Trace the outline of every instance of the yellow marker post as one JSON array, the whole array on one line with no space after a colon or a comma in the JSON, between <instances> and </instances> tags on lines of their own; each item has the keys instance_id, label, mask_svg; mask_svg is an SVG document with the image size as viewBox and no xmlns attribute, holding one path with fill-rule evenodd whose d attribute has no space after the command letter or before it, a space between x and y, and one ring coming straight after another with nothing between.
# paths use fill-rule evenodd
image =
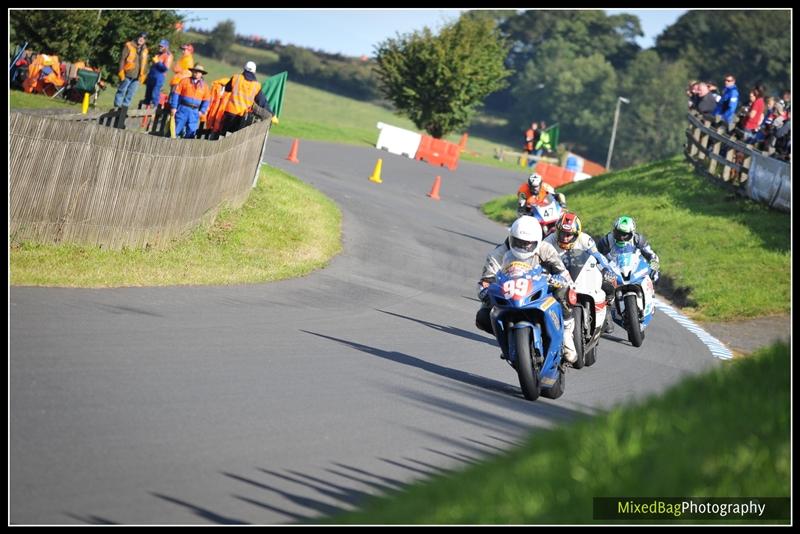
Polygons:
<instances>
[{"instance_id":1,"label":"yellow marker post","mask_svg":"<svg viewBox=\"0 0 800 534\"><path fill-rule=\"evenodd\" d=\"M176 138L175 125L175 119L174 115L171 114L169 123L170 135L171 138Z\"/></svg>"},{"instance_id":2,"label":"yellow marker post","mask_svg":"<svg viewBox=\"0 0 800 534\"><path fill-rule=\"evenodd\" d=\"M89 105L90 96L88 92L87 91L84 95L82 105L82 114L87 114Z\"/></svg>"}]
</instances>

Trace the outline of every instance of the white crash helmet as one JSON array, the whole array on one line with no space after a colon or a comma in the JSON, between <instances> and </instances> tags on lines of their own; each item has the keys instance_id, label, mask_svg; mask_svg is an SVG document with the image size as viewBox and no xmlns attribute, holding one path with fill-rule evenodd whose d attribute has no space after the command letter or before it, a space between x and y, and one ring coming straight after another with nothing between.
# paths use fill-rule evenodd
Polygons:
<instances>
[{"instance_id":1,"label":"white crash helmet","mask_svg":"<svg viewBox=\"0 0 800 534\"><path fill-rule=\"evenodd\" d=\"M542 240L542 232L540 224L534 217L528 216L520 216L512 225L510 231L509 247L513 255L520 260L525 260L531 258L536 252Z\"/></svg>"},{"instance_id":2,"label":"white crash helmet","mask_svg":"<svg viewBox=\"0 0 800 534\"><path fill-rule=\"evenodd\" d=\"M252 61L248 61L245 65L244 70L251 73L255 73L256 71L256 64Z\"/></svg>"},{"instance_id":3,"label":"white crash helmet","mask_svg":"<svg viewBox=\"0 0 800 534\"><path fill-rule=\"evenodd\" d=\"M543 180L541 175L537 173L533 173L528 177L528 181L531 193L535 195L538 194Z\"/></svg>"}]
</instances>

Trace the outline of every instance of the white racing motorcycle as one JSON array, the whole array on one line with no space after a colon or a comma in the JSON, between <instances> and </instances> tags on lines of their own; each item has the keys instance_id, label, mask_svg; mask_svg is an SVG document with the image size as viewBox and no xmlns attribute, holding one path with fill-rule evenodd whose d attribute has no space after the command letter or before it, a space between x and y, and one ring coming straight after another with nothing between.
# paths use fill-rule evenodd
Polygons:
<instances>
[{"instance_id":1,"label":"white racing motorcycle","mask_svg":"<svg viewBox=\"0 0 800 534\"><path fill-rule=\"evenodd\" d=\"M571 366L577 369L595 364L597 354L597 349L607 312L605 293L602 288L603 276L595 258L588 251L572 249L562 253L561 258L570 273L575 285L576 302L571 304L575 321L573 335L577 359Z\"/></svg>"},{"instance_id":2,"label":"white racing motorcycle","mask_svg":"<svg viewBox=\"0 0 800 534\"><path fill-rule=\"evenodd\" d=\"M645 331L652 319L655 309L655 293L648 262L641 255L640 251L632 245L627 244L623 247L614 247L607 256L611 264L621 274L622 282L615 288L615 301L616 305L612 312L613 321L626 329L629 341L636 347L640 347L643 342Z\"/></svg>"}]
</instances>

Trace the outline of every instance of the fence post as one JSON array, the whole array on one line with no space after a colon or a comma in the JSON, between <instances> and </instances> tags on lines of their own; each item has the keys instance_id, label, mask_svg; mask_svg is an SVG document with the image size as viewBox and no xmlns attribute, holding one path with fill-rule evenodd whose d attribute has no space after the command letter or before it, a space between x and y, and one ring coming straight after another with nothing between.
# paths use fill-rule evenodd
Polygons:
<instances>
[{"instance_id":1,"label":"fence post","mask_svg":"<svg viewBox=\"0 0 800 534\"><path fill-rule=\"evenodd\" d=\"M700 140L700 144L703 150L699 154L699 159L703 160L707 158L708 142L710 136L706 133L701 131ZM711 125L710 121L705 120L707 121L703 121L703 126L708 129L710 129Z\"/></svg>"},{"instance_id":2,"label":"fence post","mask_svg":"<svg viewBox=\"0 0 800 534\"><path fill-rule=\"evenodd\" d=\"M731 180L734 176L732 174L732 167L726 163L722 170L722 177L723 181L727 182ZM728 148L725 155L726 162L733 163L735 162L735 151L729 148Z\"/></svg>"},{"instance_id":3,"label":"fence post","mask_svg":"<svg viewBox=\"0 0 800 534\"><path fill-rule=\"evenodd\" d=\"M722 145L721 141L716 140L713 142L712 153L715 155L719 155L720 150ZM710 158L709 165L709 173L714 175L716 168L717 164L717 160L713 158ZM717 129L717 133L722 134L721 128Z\"/></svg>"},{"instance_id":4,"label":"fence post","mask_svg":"<svg viewBox=\"0 0 800 534\"><path fill-rule=\"evenodd\" d=\"M691 133L692 138L695 142L690 144L691 146L689 152L690 157L694 159L698 155L699 149L698 145L700 137L701 132L700 128L696 127L690 123Z\"/></svg>"}]
</instances>

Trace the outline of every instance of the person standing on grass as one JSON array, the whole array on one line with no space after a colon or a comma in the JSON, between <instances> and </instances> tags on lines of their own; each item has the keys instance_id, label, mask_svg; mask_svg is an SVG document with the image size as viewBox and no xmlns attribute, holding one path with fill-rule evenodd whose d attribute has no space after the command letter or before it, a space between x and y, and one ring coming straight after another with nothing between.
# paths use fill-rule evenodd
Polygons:
<instances>
[{"instance_id":1,"label":"person standing on grass","mask_svg":"<svg viewBox=\"0 0 800 534\"><path fill-rule=\"evenodd\" d=\"M122 51L118 75L121 82L115 95L114 102L114 107L127 109L140 83L144 82L146 75L146 70L148 54L148 50L145 44L147 34L143 32L138 35L136 39L125 43Z\"/></svg>"},{"instance_id":2,"label":"person standing on grass","mask_svg":"<svg viewBox=\"0 0 800 534\"><path fill-rule=\"evenodd\" d=\"M165 80L165 73L171 68L173 60L173 56L169 49L169 41L162 39L159 44L159 54L153 57L153 63L149 71L146 81L146 91L144 101L146 105L158 106L161 88Z\"/></svg>"},{"instance_id":3,"label":"person standing on grass","mask_svg":"<svg viewBox=\"0 0 800 534\"><path fill-rule=\"evenodd\" d=\"M176 137L193 138L199 126L199 116L207 111L211 100L211 89L203 79L203 75L208 73L203 66L198 64L190 69L193 77L182 79L170 97L170 112L175 118L175 133Z\"/></svg>"}]
</instances>

